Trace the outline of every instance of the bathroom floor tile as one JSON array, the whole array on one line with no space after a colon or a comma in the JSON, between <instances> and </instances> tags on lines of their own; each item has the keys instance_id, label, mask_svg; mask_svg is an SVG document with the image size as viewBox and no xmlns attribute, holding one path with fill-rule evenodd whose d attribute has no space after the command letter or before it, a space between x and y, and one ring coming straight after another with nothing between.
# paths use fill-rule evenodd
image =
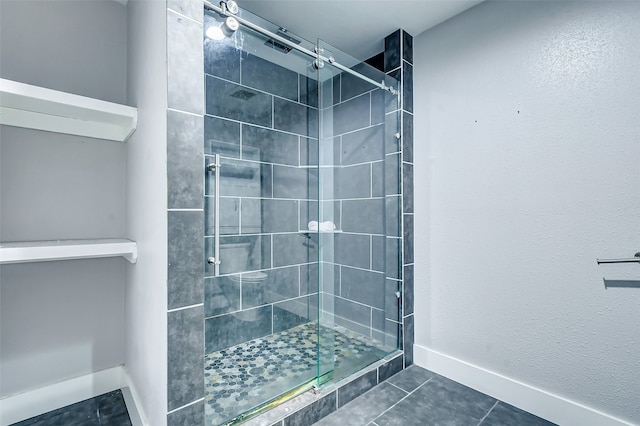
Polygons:
<instances>
[{"instance_id":1,"label":"bathroom floor tile","mask_svg":"<svg viewBox=\"0 0 640 426\"><path fill-rule=\"evenodd\" d=\"M355 400L345 405L338 410L316 423L319 426L330 426L334 425L351 426L362 426L367 424L407 395L407 392L384 382L365 393Z\"/></svg>"},{"instance_id":2,"label":"bathroom floor tile","mask_svg":"<svg viewBox=\"0 0 640 426\"><path fill-rule=\"evenodd\" d=\"M374 421L380 426L390 426L394 425L405 426L414 425L418 426L448 424L476 426L497 401L495 399L441 376L435 376L417 389L406 398Z\"/></svg>"},{"instance_id":3,"label":"bathroom floor tile","mask_svg":"<svg viewBox=\"0 0 640 426\"><path fill-rule=\"evenodd\" d=\"M460 426L557 426L552 423L463 385L420 367L413 365L380 384L316 423L320 425L415 426L443 425Z\"/></svg>"},{"instance_id":4,"label":"bathroom floor tile","mask_svg":"<svg viewBox=\"0 0 640 426\"><path fill-rule=\"evenodd\" d=\"M70 405L14 424L11 426L126 426L132 426L122 394L120 390L111 392Z\"/></svg>"},{"instance_id":5,"label":"bathroom floor tile","mask_svg":"<svg viewBox=\"0 0 640 426\"><path fill-rule=\"evenodd\" d=\"M480 426L500 426L507 425L530 426L553 426L554 424L522 410L500 401L490 412L480 424Z\"/></svg>"},{"instance_id":6,"label":"bathroom floor tile","mask_svg":"<svg viewBox=\"0 0 640 426\"><path fill-rule=\"evenodd\" d=\"M391 377L388 382L407 392L411 392L434 376L436 374L427 370L414 365L413 365Z\"/></svg>"},{"instance_id":7,"label":"bathroom floor tile","mask_svg":"<svg viewBox=\"0 0 640 426\"><path fill-rule=\"evenodd\" d=\"M315 379L318 371L318 322L311 322L268 336L252 340L205 356L205 413L208 424L216 425L223 424L247 413ZM381 343L339 326L332 328L320 326L320 350L321 368L330 371L327 378L341 378L383 358L389 351L381 349Z\"/></svg>"}]
</instances>

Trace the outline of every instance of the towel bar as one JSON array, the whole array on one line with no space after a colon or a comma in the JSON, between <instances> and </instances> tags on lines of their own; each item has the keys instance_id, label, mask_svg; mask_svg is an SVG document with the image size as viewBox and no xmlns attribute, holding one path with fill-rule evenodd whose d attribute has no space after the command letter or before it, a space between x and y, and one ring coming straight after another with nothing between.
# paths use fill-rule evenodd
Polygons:
<instances>
[{"instance_id":1,"label":"towel bar","mask_svg":"<svg viewBox=\"0 0 640 426\"><path fill-rule=\"evenodd\" d=\"M640 263L640 252L636 252L638 253L635 253L633 258L611 259L596 259L596 260L598 264L615 263Z\"/></svg>"}]
</instances>

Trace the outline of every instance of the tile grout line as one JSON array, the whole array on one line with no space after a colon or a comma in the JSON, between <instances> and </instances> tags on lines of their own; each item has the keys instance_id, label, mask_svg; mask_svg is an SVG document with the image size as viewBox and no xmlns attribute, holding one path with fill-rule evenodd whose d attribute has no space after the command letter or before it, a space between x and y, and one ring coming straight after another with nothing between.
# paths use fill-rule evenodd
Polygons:
<instances>
[{"instance_id":1,"label":"tile grout line","mask_svg":"<svg viewBox=\"0 0 640 426\"><path fill-rule=\"evenodd\" d=\"M407 394L386 410L379 414L372 422L375 422L376 419L378 419L384 415L384 414L392 409L401 402L406 399L419 389L425 385L433 379L433 376L426 381L415 389ZM407 391L402 390L405 392Z\"/></svg>"},{"instance_id":2,"label":"tile grout line","mask_svg":"<svg viewBox=\"0 0 640 426\"><path fill-rule=\"evenodd\" d=\"M386 381L385 382L394 387L395 387L400 390L404 392L408 395L411 392L409 392L390 382Z\"/></svg>"},{"instance_id":3,"label":"tile grout line","mask_svg":"<svg viewBox=\"0 0 640 426\"><path fill-rule=\"evenodd\" d=\"M477 426L480 426L485 419L487 418L492 411L497 405L497 404L501 401L497 400L496 401L494 404L484 416L480 420Z\"/></svg>"}]
</instances>

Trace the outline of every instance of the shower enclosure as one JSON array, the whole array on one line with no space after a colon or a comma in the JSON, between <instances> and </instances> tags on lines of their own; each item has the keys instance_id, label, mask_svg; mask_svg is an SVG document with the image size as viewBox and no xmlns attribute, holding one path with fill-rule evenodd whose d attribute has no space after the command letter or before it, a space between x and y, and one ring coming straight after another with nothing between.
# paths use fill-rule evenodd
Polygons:
<instances>
[{"instance_id":1,"label":"shower enclosure","mask_svg":"<svg viewBox=\"0 0 640 426\"><path fill-rule=\"evenodd\" d=\"M236 10L231 1L221 8L207 3L203 29L205 80L205 262L205 412L207 425L240 422L290 396L310 388L336 383L399 349L400 309L401 226L398 81L319 40L315 45L244 10Z\"/></svg>"}]
</instances>

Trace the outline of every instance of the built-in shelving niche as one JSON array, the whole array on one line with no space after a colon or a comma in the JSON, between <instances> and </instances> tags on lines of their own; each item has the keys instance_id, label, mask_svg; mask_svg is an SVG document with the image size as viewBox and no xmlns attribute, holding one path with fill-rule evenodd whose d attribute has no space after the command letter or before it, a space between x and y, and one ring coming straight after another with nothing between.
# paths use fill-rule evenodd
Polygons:
<instances>
[{"instance_id":1,"label":"built-in shelving niche","mask_svg":"<svg viewBox=\"0 0 640 426\"><path fill-rule=\"evenodd\" d=\"M137 123L137 108L31 85L0 78L0 124L5 125L120 142L126 142L136 129ZM125 239L96 239L94 240L79 240L0 243L0 264L111 257L121 256L134 264L137 260L137 247L135 242Z\"/></svg>"}]
</instances>

